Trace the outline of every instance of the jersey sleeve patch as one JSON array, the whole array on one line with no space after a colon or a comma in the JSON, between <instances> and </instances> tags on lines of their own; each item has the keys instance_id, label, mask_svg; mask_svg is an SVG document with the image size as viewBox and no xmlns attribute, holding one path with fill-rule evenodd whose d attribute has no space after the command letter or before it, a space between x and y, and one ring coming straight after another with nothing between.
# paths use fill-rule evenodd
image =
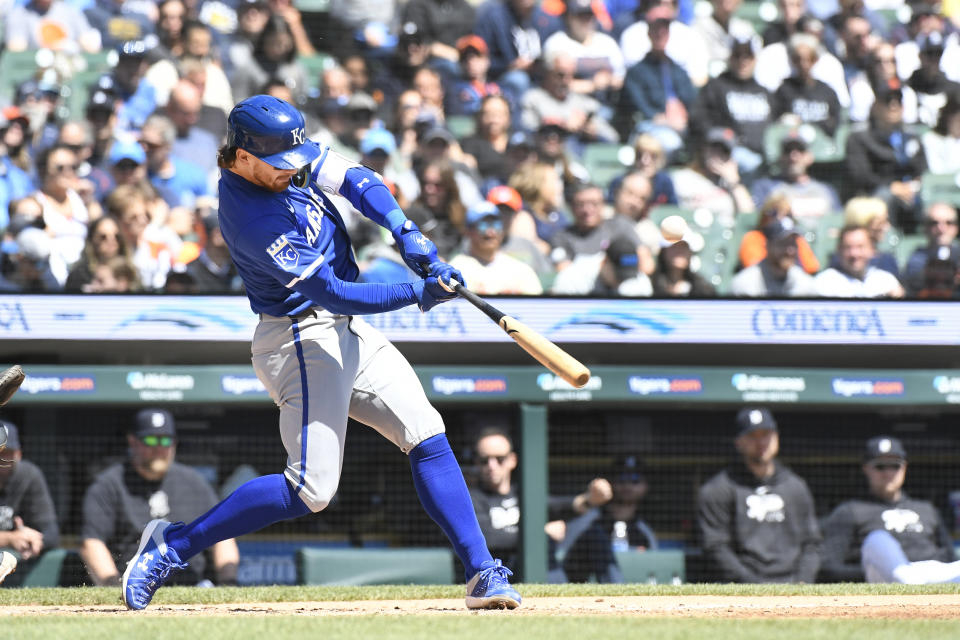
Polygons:
<instances>
[{"instance_id":1,"label":"jersey sleeve patch","mask_svg":"<svg viewBox=\"0 0 960 640\"><path fill-rule=\"evenodd\" d=\"M297 267L300 255L296 248L291 244L285 235L280 235L267 247L266 252L279 267L285 270Z\"/></svg>"}]
</instances>

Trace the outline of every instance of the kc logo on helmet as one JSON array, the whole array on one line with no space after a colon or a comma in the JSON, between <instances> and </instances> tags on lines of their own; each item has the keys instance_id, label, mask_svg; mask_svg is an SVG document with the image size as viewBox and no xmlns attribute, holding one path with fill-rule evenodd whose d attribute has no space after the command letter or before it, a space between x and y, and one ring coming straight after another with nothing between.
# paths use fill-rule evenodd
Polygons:
<instances>
[{"instance_id":1,"label":"kc logo on helmet","mask_svg":"<svg viewBox=\"0 0 960 640\"><path fill-rule=\"evenodd\" d=\"M305 135L305 129L300 128L291 130L292 139L295 145L299 145L304 143Z\"/></svg>"},{"instance_id":2,"label":"kc logo on helmet","mask_svg":"<svg viewBox=\"0 0 960 640\"><path fill-rule=\"evenodd\" d=\"M286 237L281 235L268 247L266 251L278 266L284 269L296 266L299 258L299 254L295 247L291 245Z\"/></svg>"}]
</instances>

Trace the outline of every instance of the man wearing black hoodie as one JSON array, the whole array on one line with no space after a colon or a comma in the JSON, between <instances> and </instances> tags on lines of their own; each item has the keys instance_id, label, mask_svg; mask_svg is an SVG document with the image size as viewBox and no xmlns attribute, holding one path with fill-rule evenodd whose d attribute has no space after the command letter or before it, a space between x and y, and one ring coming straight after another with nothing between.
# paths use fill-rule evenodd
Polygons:
<instances>
[{"instance_id":1,"label":"man wearing black hoodie","mask_svg":"<svg viewBox=\"0 0 960 640\"><path fill-rule=\"evenodd\" d=\"M698 498L698 519L705 553L720 572L719 580L743 583L813 583L820 565L819 544L821 539L812 496L804 480L775 459L780 449L777 424L769 409L762 407L746 407L737 414L736 422L738 430L735 444L743 462L718 473L701 487Z\"/></svg>"},{"instance_id":2,"label":"man wearing black hoodie","mask_svg":"<svg viewBox=\"0 0 960 640\"><path fill-rule=\"evenodd\" d=\"M824 523L823 577L829 580L848 582L858 581L921 584L944 582L960 582L960 562L955 561L952 538L936 507L928 501L911 498L902 489L906 477L907 455L900 440L889 436L879 436L869 440L866 445L863 468L869 489L869 497L849 500L838 505Z\"/></svg>"},{"instance_id":3,"label":"man wearing black hoodie","mask_svg":"<svg viewBox=\"0 0 960 640\"><path fill-rule=\"evenodd\" d=\"M935 127L939 119L940 110L951 96L960 96L960 84L949 80L940 68L940 63L944 52L945 38L940 32L934 31L922 37L919 44L920 66L905 83L916 92L918 100L918 117L921 122L930 127Z\"/></svg>"},{"instance_id":4,"label":"man wearing black hoodie","mask_svg":"<svg viewBox=\"0 0 960 640\"><path fill-rule=\"evenodd\" d=\"M707 83L700 92L689 121L690 131L695 140L700 140L711 127L728 127L736 133L739 143L733 155L742 173L749 175L758 169L763 159L763 142L765 129L773 121L773 97L754 77L760 38L753 36L733 39L727 70Z\"/></svg>"}]
</instances>

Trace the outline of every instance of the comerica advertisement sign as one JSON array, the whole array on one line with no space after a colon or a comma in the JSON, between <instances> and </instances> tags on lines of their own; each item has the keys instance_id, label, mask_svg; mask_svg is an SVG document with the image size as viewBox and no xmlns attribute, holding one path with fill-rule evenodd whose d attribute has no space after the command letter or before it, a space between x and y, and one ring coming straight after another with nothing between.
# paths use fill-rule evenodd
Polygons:
<instances>
[{"instance_id":1,"label":"comerica advertisement sign","mask_svg":"<svg viewBox=\"0 0 960 640\"><path fill-rule=\"evenodd\" d=\"M557 343L675 344L755 344L960 345L960 304L946 302L847 300L711 300L617 299L518 297L493 299L494 304ZM0 341L58 340L115 341L163 340L249 343L258 321L244 296L218 296L0 295ZM464 300L456 299L424 315L413 307L367 317L368 321L395 343L480 343L508 341L502 330Z\"/></svg>"}]
</instances>

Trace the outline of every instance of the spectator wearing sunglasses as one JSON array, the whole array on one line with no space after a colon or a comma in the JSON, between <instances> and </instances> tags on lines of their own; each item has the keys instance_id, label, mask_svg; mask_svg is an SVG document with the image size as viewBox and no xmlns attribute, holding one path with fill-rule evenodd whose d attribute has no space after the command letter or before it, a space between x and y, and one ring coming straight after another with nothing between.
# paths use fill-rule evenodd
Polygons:
<instances>
[{"instance_id":1,"label":"spectator wearing sunglasses","mask_svg":"<svg viewBox=\"0 0 960 640\"><path fill-rule=\"evenodd\" d=\"M935 505L928 501L911 498L903 489L907 468L907 454L901 440L883 435L872 438L866 443L863 468L869 492L867 497L848 500L837 506L824 523L824 540L821 579L850 582L925 584L960 581L960 562L955 561L952 539Z\"/></svg>"},{"instance_id":2,"label":"spectator wearing sunglasses","mask_svg":"<svg viewBox=\"0 0 960 640\"><path fill-rule=\"evenodd\" d=\"M483 200L468 210L466 216L466 251L451 259L451 265L460 270L474 291L481 294L509 294L538 295L542 293L542 284L531 266L501 251L505 236L504 223L500 210L493 203Z\"/></svg>"},{"instance_id":3,"label":"spectator wearing sunglasses","mask_svg":"<svg viewBox=\"0 0 960 640\"><path fill-rule=\"evenodd\" d=\"M79 259L84 246L88 222L100 215L100 205L92 197L92 186L78 176L79 160L76 153L68 147L57 144L51 147L38 157L37 167L40 178L40 189L32 195L41 204L44 229L54 240L52 251L68 268ZM61 285L66 277L66 271L62 272Z\"/></svg>"},{"instance_id":4,"label":"spectator wearing sunglasses","mask_svg":"<svg viewBox=\"0 0 960 640\"><path fill-rule=\"evenodd\" d=\"M940 247L948 247L953 252L960 251L960 245L957 240L958 234L958 215L956 209L951 205L945 202L933 202L928 207L925 215L923 231L927 239L927 243L917 248L908 258L904 266L904 282L910 295L914 295L923 288L924 274L926 264L933 251Z\"/></svg>"},{"instance_id":5,"label":"spectator wearing sunglasses","mask_svg":"<svg viewBox=\"0 0 960 640\"><path fill-rule=\"evenodd\" d=\"M124 558L132 557L138 547L141 529L152 519L163 518L174 521L190 521L210 509L217 501L214 490L196 470L174 461L177 437L173 415L164 409L149 408L138 411L127 435L129 454L125 460L108 467L98 474L84 496L81 555L94 585L119 585ZM227 539L211 547L212 571L204 573L208 563L202 554L190 559L190 568L173 578L183 584L199 584L209 576L219 585L235 583L239 556L235 540Z\"/></svg>"}]
</instances>

